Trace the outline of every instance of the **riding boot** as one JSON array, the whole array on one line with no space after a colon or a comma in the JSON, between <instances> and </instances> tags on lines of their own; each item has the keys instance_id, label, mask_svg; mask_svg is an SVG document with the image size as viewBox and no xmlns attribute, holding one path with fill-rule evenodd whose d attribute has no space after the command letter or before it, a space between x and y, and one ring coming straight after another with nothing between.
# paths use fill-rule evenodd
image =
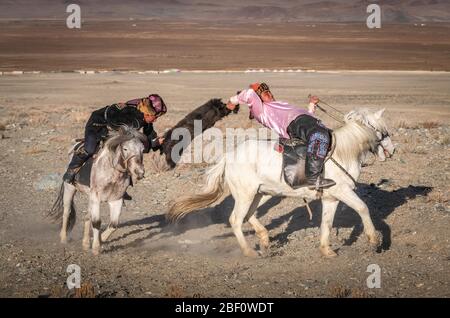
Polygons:
<instances>
[{"instance_id":1,"label":"riding boot","mask_svg":"<svg viewBox=\"0 0 450 318\"><path fill-rule=\"evenodd\" d=\"M63 177L63 181L67 183L73 183L76 175L85 162L89 159L90 156L84 149L80 151L76 151L73 155L72 159Z\"/></svg>"},{"instance_id":2,"label":"riding boot","mask_svg":"<svg viewBox=\"0 0 450 318\"><path fill-rule=\"evenodd\" d=\"M321 175L324 163L324 158L317 157L312 154L308 153L306 157L305 175L306 175L308 187L310 189L318 189L323 188L330 187L336 184L333 180L329 179L325 179L321 177Z\"/></svg>"}]
</instances>

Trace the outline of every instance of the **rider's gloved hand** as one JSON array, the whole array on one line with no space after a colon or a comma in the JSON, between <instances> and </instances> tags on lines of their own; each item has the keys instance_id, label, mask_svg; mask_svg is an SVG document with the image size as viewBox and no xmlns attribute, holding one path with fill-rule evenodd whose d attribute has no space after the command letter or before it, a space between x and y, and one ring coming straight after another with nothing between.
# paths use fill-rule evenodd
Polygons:
<instances>
[{"instance_id":1,"label":"rider's gloved hand","mask_svg":"<svg viewBox=\"0 0 450 318\"><path fill-rule=\"evenodd\" d=\"M320 99L316 96L311 96L310 94L309 99L308 112L312 114L314 114L316 110L316 105L319 103Z\"/></svg>"}]
</instances>

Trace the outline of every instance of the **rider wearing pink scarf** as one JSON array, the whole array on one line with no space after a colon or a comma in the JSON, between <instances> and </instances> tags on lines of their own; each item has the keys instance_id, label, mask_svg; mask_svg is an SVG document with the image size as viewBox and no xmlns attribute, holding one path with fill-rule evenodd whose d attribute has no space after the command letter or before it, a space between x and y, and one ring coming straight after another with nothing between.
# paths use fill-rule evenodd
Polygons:
<instances>
[{"instance_id":1,"label":"rider wearing pink scarf","mask_svg":"<svg viewBox=\"0 0 450 318\"><path fill-rule=\"evenodd\" d=\"M281 101L276 101L266 83L257 83L250 85L249 89L241 91L236 95L230 98L227 106L231 111L239 104L249 104L250 118L254 118L264 126L273 130L281 137L286 139L295 138L299 138L308 144L305 171L309 188L313 189L329 187L335 184L333 180L321 178L323 166L330 142L330 135L328 130L314 115L316 105L319 100L316 96L311 97L308 111Z\"/></svg>"}]
</instances>

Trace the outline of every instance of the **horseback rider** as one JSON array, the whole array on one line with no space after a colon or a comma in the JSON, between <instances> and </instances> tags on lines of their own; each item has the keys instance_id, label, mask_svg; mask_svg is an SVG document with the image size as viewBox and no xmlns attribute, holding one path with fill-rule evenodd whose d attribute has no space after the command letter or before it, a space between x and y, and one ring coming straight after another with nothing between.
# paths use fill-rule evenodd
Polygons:
<instances>
[{"instance_id":1,"label":"horseback rider","mask_svg":"<svg viewBox=\"0 0 450 318\"><path fill-rule=\"evenodd\" d=\"M139 129L143 128L143 133L147 136L148 141L144 146L144 152L147 153L151 150L158 150L164 141L164 137L158 137L153 128L153 124L158 118L166 113L167 108L162 98L156 94L152 94L147 97L131 100L125 103L119 103L104 107L93 112L87 122L85 129L84 147L74 152L72 159L62 179L68 183L73 183L76 175L85 162L96 153L98 147L101 141L105 139L108 135L109 130L117 130L121 125L125 125Z\"/></svg>"},{"instance_id":2,"label":"horseback rider","mask_svg":"<svg viewBox=\"0 0 450 318\"><path fill-rule=\"evenodd\" d=\"M286 139L297 138L301 140L307 144L307 148L305 172L307 180L307 186L311 189L325 188L335 185L334 181L330 179L326 179L321 177L325 159L330 143L330 135L329 131L314 115L316 106L319 101L318 97L314 96L310 97L308 111L281 101L276 101L267 84L265 83L254 83L247 89L230 98L227 104L227 108L232 110L239 104L249 104L250 118L254 118L264 126L273 130L281 137Z\"/></svg>"}]
</instances>

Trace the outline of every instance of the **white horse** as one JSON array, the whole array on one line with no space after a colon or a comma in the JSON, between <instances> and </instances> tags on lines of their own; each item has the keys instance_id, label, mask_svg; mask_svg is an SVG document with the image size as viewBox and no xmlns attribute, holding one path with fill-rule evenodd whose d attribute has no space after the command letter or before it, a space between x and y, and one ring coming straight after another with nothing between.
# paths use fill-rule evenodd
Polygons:
<instances>
[{"instance_id":1,"label":"white horse","mask_svg":"<svg viewBox=\"0 0 450 318\"><path fill-rule=\"evenodd\" d=\"M308 200L316 200L317 191L303 187L293 190L284 180L282 169L282 154L274 151L275 141L248 140L238 145L233 156L226 154L207 172L207 182L204 192L196 195L181 197L173 203L167 215L168 219L173 221L181 218L191 212L208 206L221 199L227 186L235 200L235 205L229 220L236 237L244 255L254 257L258 255L256 251L248 245L242 231L242 225L245 220L249 221L260 240L260 245L263 250L269 247L269 237L267 229L255 218L255 210L273 196L286 196L299 197ZM376 231L370 217L368 207L357 195L354 191L356 186L355 182L360 174L362 161L369 151L379 154L381 160L393 155L395 150L390 138L386 124L382 117L384 109L372 114L367 110L358 110L352 111L345 116L345 125L334 131L335 149L330 160L326 161L324 169L325 178L334 180L337 184L324 190L321 197L322 203L322 218L321 227L320 250L325 257L332 257L337 255L330 247L329 236L335 213L340 200L356 211L362 219L364 230L371 244L378 246L381 235ZM235 157L241 158L236 162Z\"/></svg>"},{"instance_id":2,"label":"white horse","mask_svg":"<svg viewBox=\"0 0 450 318\"><path fill-rule=\"evenodd\" d=\"M90 230L92 224L93 236L92 251L94 255L98 255L101 248L101 243L107 240L113 232L117 229L123 203L123 196L130 184L130 177L136 182L144 177L143 153L146 136L134 129L124 126L116 133L109 137L93 161L90 178L90 187L75 181L74 185L64 182L61 186L59 194L48 216L56 221L62 220L60 239L63 244L67 242L67 232L72 230L76 219L76 212L73 202L75 193L79 191L89 196L89 211L84 223L83 248L87 251L90 247ZM100 215L100 202L108 202L110 209L110 222L106 230L100 235L101 220Z\"/></svg>"}]
</instances>

